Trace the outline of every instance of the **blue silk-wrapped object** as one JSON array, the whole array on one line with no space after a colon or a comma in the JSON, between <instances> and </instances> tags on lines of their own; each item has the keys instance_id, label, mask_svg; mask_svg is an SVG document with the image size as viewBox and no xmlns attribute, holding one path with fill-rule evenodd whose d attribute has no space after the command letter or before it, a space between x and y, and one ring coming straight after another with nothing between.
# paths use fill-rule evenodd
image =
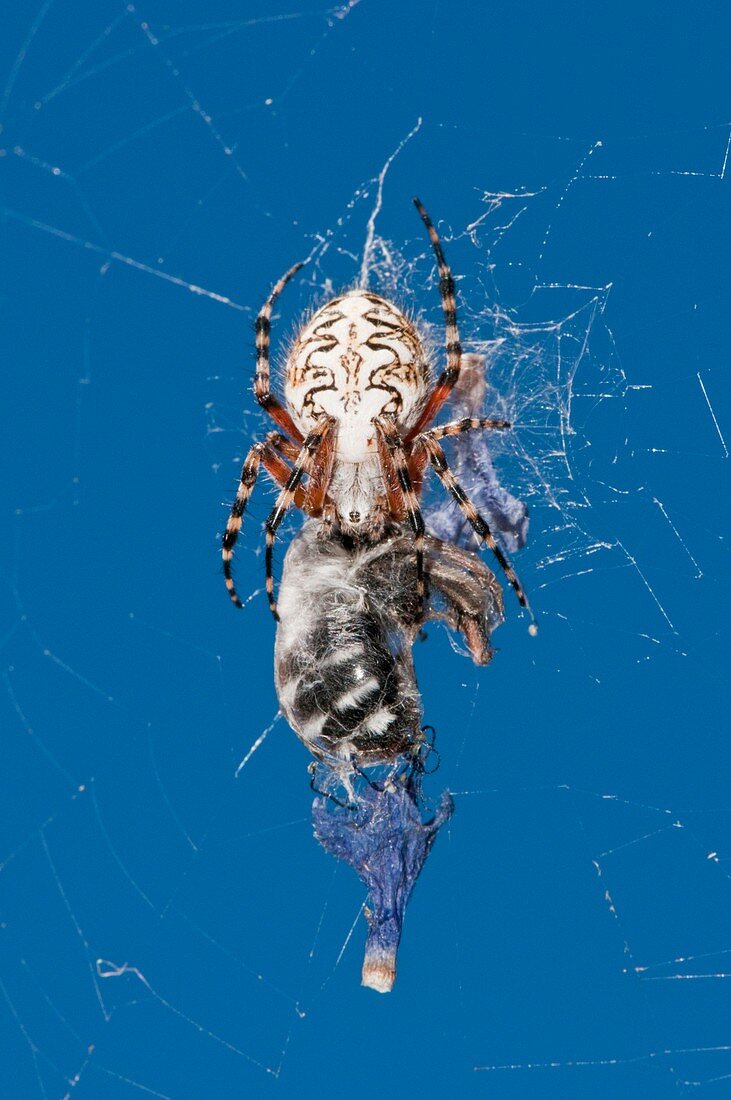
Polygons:
<instances>
[{"instance_id":1,"label":"blue silk-wrapped object","mask_svg":"<svg viewBox=\"0 0 731 1100\"><path fill-rule=\"evenodd\" d=\"M390 992L396 976L396 958L401 936L406 905L440 828L451 817L454 807L449 791L443 791L436 813L427 821L422 820L419 773L411 763L404 772L380 782L368 779L360 783L354 803L348 804L338 803L326 795L314 799L312 811L315 835L326 851L352 866L368 890L365 912L369 927L362 970L362 984L379 992Z\"/></svg>"}]
</instances>

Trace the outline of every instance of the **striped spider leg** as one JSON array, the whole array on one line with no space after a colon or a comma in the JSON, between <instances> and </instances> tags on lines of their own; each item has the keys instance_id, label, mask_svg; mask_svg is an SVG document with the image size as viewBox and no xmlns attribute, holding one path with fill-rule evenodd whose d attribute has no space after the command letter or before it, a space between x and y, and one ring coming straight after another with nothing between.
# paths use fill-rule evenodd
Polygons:
<instances>
[{"instance_id":1,"label":"striped spider leg","mask_svg":"<svg viewBox=\"0 0 731 1100\"><path fill-rule=\"evenodd\" d=\"M276 605L273 592L272 555L275 533L288 508L293 504L313 517L321 514L332 458L332 448L324 448L323 444L331 427L330 418L324 418L304 440L301 446L297 446L277 432L270 432L264 440L253 445L243 463L239 486L222 541L222 552L225 583L232 602L239 608L243 606L235 588L231 570L233 552L242 523L242 518L262 465L281 487L274 507L266 522L266 589L271 611L276 619ZM305 475L310 475L310 481L305 489L300 483ZM324 462L317 464L318 452L325 451ZM282 456L294 461L290 467Z\"/></svg>"},{"instance_id":2,"label":"striped spider leg","mask_svg":"<svg viewBox=\"0 0 731 1100\"><path fill-rule=\"evenodd\" d=\"M417 594L420 612L425 598L424 564L423 560L425 527L416 492L413 485L405 448L395 422L387 417L382 416L375 419L375 424L378 432L382 465L386 467L386 475L384 479L387 485L391 482L391 491L396 488L402 504L394 518L400 518L401 512L405 512L414 535L414 542L416 558ZM389 464L395 477L389 478Z\"/></svg>"},{"instance_id":3,"label":"striped spider leg","mask_svg":"<svg viewBox=\"0 0 731 1100\"><path fill-rule=\"evenodd\" d=\"M520 604L531 616L530 633L536 635L538 628L524 589L511 564L493 535L487 522L455 478L449 466L443 449L438 440L444 437L479 428L506 429L511 426L507 421L469 418L436 427L423 433L414 440L412 453L417 462L421 455L427 457L441 483L454 499L477 535L492 551L515 592Z\"/></svg>"},{"instance_id":4,"label":"striped spider leg","mask_svg":"<svg viewBox=\"0 0 731 1100\"><path fill-rule=\"evenodd\" d=\"M419 198L414 198L413 202L428 232L437 263L439 275L439 290L442 303L445 332L446 365L415 424L409 430L404 441L409 443L432 421L449 397L459 378L461 364L462 350L457 320L456 294L454 280L451 270L446 260L438 233Z\"/></svg>"},{"instance_id":5,"label":"striped spider leg","mask_svg":"<svg viewBox=\"0 0 731 1100\"><path fill-rule=\"evenodd\" d=\"M376 425L387 447L392 471L390 479L387 472L386 480L391 482L391 493L401 498L400 509L390 505L395 519L407 517L414 534L417 574L417 592L420 603L425 597L423 562L424 524L414 484L421 485L425 463L429 460L441 483L454 499L477 535L492 551L514 590L521 606L527 610L532 620L529 629L532 634L537 633L537 626L524 589L511 564L493 535L487 522L454 477L438 439L480 429L506 430L512 427L508 421L489 418L467 418L434 427L422 433L410 444L401 439L394 423L386 418L378 418Z\"/></svg>"},{"instance_id":6,"label":"striped spider leg","mask_svg":"<svg viewBox=\"0 0 731 1100\"><path fill-rule=\"evenodd\" d=\"M284 288L303 266L305 261L300 261L292 266L279 280L274 286L256 319L255 326L257 359L254 383L254 394L259 404L288 436L301 445L305 437L295 423L290 413L271 392L270 379L270 350L271 316L273 306Z\"/></svg>"},{"instance_id":7,"label":"striped spider leg","mask_svg":"<svg viewBox=\"0 0 731 1100\"><path fill-rule=\"evenodd\" d=\"M239 608L243 606L235 588L232 573L232 557L246 507L256 482L262 464L282 490L267 522L266 575L266 589L272 613L276 616L271 569L272 549L275 531L291 503L314 516L321 513L328 477L318 476L313 459L325 434L318 431L305 436L296 425L290 413L271 392L270 375L270 338L272 309L282 290L304 265L299 261L287 271L274 286L257 317L255 325L257 359L254 386L256 400L286 434L271 431L263 441L253 444L243 463L238 490L222 540L222 555L225 584L232 602ZM311 482L304 490L300 483L305 474L310 474ZM332 451L330 447L326 450L325 467L332 463ZM316 446L309 438L314 435ZM285 458L295 465L289 466Z\"/></svg>"}]
</instances>

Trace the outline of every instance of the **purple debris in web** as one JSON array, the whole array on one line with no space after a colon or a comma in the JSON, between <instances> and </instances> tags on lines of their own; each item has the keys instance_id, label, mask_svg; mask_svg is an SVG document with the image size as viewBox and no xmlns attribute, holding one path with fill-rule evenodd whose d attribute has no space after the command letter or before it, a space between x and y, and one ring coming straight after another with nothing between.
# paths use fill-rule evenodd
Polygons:
<instances>
[{"instance_id":1,"label":"purple debris in web","mask_svg":"<svg viewBox=\"0 0 731 1100\"><path fill-rule=\"evenodd\" d=\"M468 492L470 497L507 553L511 555L522 549L526 542L529 522L527 506L501 486L491 456L490 448L492 431L476 430L452 437L453 456L450 463L456 479ZM450 417L457 419L483 416L487 387L486 362L481 355L465 354L462 359L460 378L450 401ZM428 529L442 540L471 549L475 547L475 537L470 523L452 501L447 500L428 511Z\"/></svg>"},{"instance_id":2,"label":"purple debris in web","mask_svg":"<svg viewBox=\"0 0 731 1100\"><path fill-rule=\"evenodd\" d=\"M316 798L313 803L313 819L315 835L326 851L350 864L367 887L368 895L365 911L369 927L362 971L362 984L379 992L390 992L395 979L397 952L401 936L405 908L440 827L452 814L454 807L449 791L443 792L435 816L423 822L419 802L420 789L412 765L407 771L384 781L367 780L356 792L354 801L347 806L327 796Z\"/></svg>"}]
</instances>

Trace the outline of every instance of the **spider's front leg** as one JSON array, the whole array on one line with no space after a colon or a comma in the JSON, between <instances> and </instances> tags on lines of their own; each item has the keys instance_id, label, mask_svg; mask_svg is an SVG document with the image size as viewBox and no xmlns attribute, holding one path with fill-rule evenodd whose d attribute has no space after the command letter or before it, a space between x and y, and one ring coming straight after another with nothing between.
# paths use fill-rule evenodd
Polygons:
<instances>
[{"instance_id":1,"label":"spider's front leg","mask_svg":"<svg viewBox=\"0 0 731 1100\"><path fill-rule=\"evenodd\" d=\"M413 452L416 457L420 452L426 453L440 481L455 500L475 532L491 549L516 594L520 604L527 610L531 617L530 633L536 635L538 628L524 589L509 561L494 537L486 521L480 514L473 503L456 480L449 466L443 449L431 431L419 435L413 444Z\"/></svg>"},{"instance_id":2,"label":"spider's front leg","mask_svg":"<svg viewBox=\"0 0 731 1100\"><path fill-rule=\"evenodd\" d=\"M249 499L253 491L262 462L268 471L282 487L286 484L291 474L291 470L278 452L298 454L299 449L278 432L269 432L264 441L254 443L243 462L238 490L222 540L222 554L225 583L231 600L239 609L243 606L235 588L231 570L231 565L234 549L242 523L242 518Z\"/></svg>"},{"instance_id":3,"label":"spider's front leg","mask_svg":"<svg viewBox=\"0 0 731 1100\"><path fill-rule=\"evenodd\" d=\"M301 446L303 437L289 412L271 392L270 377L270 338L272 309L282 290L298 271L302 268L304 261L295 264L283 275L273 288L257 316L255 324L257 359L254 383L254 391L257 401L279 427Z\"/></svg>"}]
</instances>

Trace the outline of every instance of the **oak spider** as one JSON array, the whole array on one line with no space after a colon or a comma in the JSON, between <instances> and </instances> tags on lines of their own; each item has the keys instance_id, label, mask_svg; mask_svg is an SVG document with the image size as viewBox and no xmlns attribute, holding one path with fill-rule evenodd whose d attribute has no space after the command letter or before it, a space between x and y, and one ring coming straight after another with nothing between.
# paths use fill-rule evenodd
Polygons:
<instances>
[{"instance_id":1,"label":"oak spider","mask_svg":"<svg viewBox=\"0 0 731 1100\"><path fill-rule=\"evenodd\" d=\"M468 418L429 428L458 381L462 351L458 331L454 281L435 228L418 197L413 200L428 232L436 259L446 334L446 366L432 387L432 369L417 328L392 302L361 288L334 298L318 309L297 335L285 364L285 405L270 391L270 315L280 292L304 264L296 263L275 285L255 321L257 359L254 386L255 398L280 428L253 445L243 463L239 486L222 541L223 568L226 586L233 604L242 607L233 582L231 563L244 512L262 464L281 488L266 524L266 589L272 615L277 619L272 566L274 534L291 504L322 520L323 533L334 532L354 544L378 542L390 529L407 521L414 536L418 606L424 601L424 523L418 501L428 460L478 536L491 548L523 607L531 612L522 585L482 516L454 478L439 439L477 429L506 430L512 426L507 420Z\"/></svg>"}]
</instances>

